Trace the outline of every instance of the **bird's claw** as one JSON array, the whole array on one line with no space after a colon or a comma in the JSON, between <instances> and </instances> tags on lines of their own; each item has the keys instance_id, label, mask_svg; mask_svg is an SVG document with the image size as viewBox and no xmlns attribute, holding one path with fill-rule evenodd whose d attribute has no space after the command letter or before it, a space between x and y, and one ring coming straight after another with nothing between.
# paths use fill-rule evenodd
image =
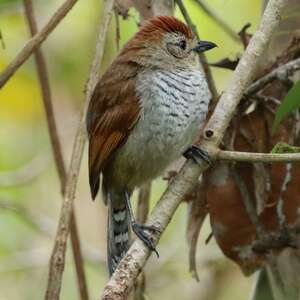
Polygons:
<instances>
[{"instance_id":1,"label":"bird's claw","mask_svg":"<svg viewBox=\"0 0 300 300\"><path fill-rule=\"evenodd\" d=\"M145 232L146 230L154 232L160 232L160 231L157 227L153 226L142 225L135 223L132 224L132 229L139 239L143 241L143 242L151 251L155 252L155 253L159 259L159 254L155 247L150 235Z\"/></svg>"},{"instance_id":2,"label":"bird's claw","mask_svg":"<svg viewBox=\"0 0 300 300\"><path fill-rule=\"evenodd\" d=\"M154 225L140 225L140 227L141 229L149 231L155 233L162 233L161 229Z\"/></svg>"},{"instance_id":3,"label":"bird's claw","mask_svg":"<svg viewBox=\"0 0 300 300\"><path fill-rule=\"evenodd\" d=\"M198 147L194 145L191 145L183 154L183 156L187 159L192 159L195 163L200 164L199 159L202 161L204 160L210 167L212 164L212 160L210 156L207 151Z\"/></svg>"}]
</instances>

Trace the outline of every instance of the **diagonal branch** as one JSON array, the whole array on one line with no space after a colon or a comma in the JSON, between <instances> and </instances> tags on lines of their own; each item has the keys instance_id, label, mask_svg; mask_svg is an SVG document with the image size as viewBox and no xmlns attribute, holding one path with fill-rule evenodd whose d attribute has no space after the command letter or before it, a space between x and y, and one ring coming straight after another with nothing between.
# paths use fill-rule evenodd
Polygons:
<instances>
[{"instance_id":1,"label":"diagonal branch","mask_svg":"<svg viewBox=\"0 0 300 300\"><path fill-rule=\"evenodd\" d=\"M7 171L0 171L0 189L2 188L14 186L24 184L33 180L37 177L46 169L50 162L50 156L47 152L42 154L38 154L30 161L16 169Z\"/></svg>"},{"instance_id":2,"label":"diagonal branch","mask_svg":"<svg viewBox=\"0 0 300 300\"><path fill-rule=\"evenodd\" d=\"M295 72L300 70L300 58L297 58L285 64L280 66L261 78L257 80L247 88L244 94L245 97L249 97L252 96L267 85L268 84L277 79L284 80L288 79L291 75L292 76Z\"/></svg>"},{"instance_id":3,"label":"diagonal branch","mask_svg":"<svg viewBox=\"0 0 300 300\"><path fill-rule=\"evenodd\" d=\"M252 200L248 189L247 186L244 181L238 173L236 169L235 163L230 166L231 174L232 178L233 177L234 181L238 188L242 196L242 201L244 205L244 207L250 220L255 227L257 236L261 238L265 236L265 229L259 218L257 213L255 204Z\"/></svg>"},{"instance_id":4,"label":"diagonal branch","mask_svg":"<svg viewBox=\"0 0 300 300\"><path fill-rule=\"evenodd\" d=\"M63 158L60 142L58 134L57 126L54 115L54 111L52 103L52 99L48 74L47 68L44 56L41 49L37 48L34 54L38 76L40 84L43 102L47 119L47 124L51 142L51 144L58 174L61 182L61 186L63 187L65 183L66 175L66 171ZM30 31L31 36L34 36L38 31L32 0L23 0L24 4L25 13Z\"/></svg>"},{"instance_id":5,"label":"diagonal branch","mask_svg":"<svg viewBox=\"0 0 300 300\"><path fill-rule=\"evenodd\" d=\"M3 35L1 29L0 30L0 40L1 46L4 51L5 47L6 49L4 40Z\"/></svg>"},{"instance_id":6,"label":"diagonal branch","mask_svg":"<svg viewBox=\"0 0 300 300\"><path fill-rule=\"evenodd\" d=\"M287 0L270 0L258 29L251 40L234 73L230 81L226 90L222 95L211 118L210 119L204 131L204 141L201 146L206 149L211 153L214 153L221 142L226 130L245 89L250 83L254 76L259 59L279 22L283 9L287 3ZM149 219L148 224L155 225L163 232L166 228L182 199L193 187L197 183L199 175L205 171L208 167L204 162L198 165L189 160L170 184L160 200L155 207ZM142 269L150 255L150 251L140 240L136 240L120 263L118 267L104 289L102 299L123 299L129 291L140 271ZM161 234L156 234L155 242L157 243Z\"/></svg>"},{"instance_id":7,"label":"diagonal branch","mask_svg":"<svg viewBox=\"0 0 300 300\"><path fill-rule=\"evenodd\" d=\"M222 15L217 13L218 12L214 10L203 0L195 0L197 3L205 13L213 19L232 39L239 42L241 41L239 36L230 26L225 20Z\"/></svg>"},{"instance_id":8,"label":"diagonal branch","mask_svg":"<svg viewBox=\"0 0 300 300\"><path fill-rule=\"evenodd\" d=\"M46 115L49 134L56 167L59 175L60 183L63 196L64 194L66 179L66 169L64 161L56 123L54 115L50 86L46 64L42 50L38 48L35 52L35 58L37 71L40 83L43 101ZM89 300L87 285L84 270L84 266L80 242L76 219L73 211L71 218L72 219L70 231L71 231L71 240L74 259L80 296L82 300ZM25 12L32 37L38 32L36 20L34 14L34 10L32 0L24 0L24 4Z\"/></svg>"},{"instance_id":9,"label":"diagonal branch","mask_svg":"<svg viewBox=\"0 0 300 300\"><path fill-rule=\"evenodd\" d=\"M67 240L70 228L71 218L79 172L86 138L85 117L88 105L94 88L99 76L100 65L103 55L106 35L113 12L114 0L104 0L104 5L103 14L100 22L96 47L96 51L87 84L86 91L85 103L81 113L80 122L78 126L75 138L71 160L66 182L66 187L63 201L61 209L59 222L54 246L50 261L48 284L45 297L45 300L58 300L60 292L63 273L64 269Z\"/></svg>"},{"instance_id":10,"label":"diagonal branch","mask_svg":"<svg viewBox=\"0 0 300 300\"><path fill-rule=\"evenodd\" d=\"M44 27L27 42L23 48L15 58L6 68L0 75L0 90L11 77L17 70L31 55L47 38L49 35L63 19L76 3L79 0L66 0L57 10Z\"/></svg>"}]
</instances>

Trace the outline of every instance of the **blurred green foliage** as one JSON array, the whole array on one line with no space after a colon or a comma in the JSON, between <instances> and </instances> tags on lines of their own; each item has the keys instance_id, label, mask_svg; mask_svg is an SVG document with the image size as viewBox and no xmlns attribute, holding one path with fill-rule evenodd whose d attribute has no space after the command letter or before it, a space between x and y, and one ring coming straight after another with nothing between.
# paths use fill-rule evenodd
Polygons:
<instances>
[{"instance_id":1,"label":"blurred green foliage","mask_svg":"<svg viewBox=\"0 0 300 300\"><path fill-rule=\"evenodd\" d=\"M288 144L283 142L280 142L276 144L271 151L271 153L299 153L300 151L300 147L294 146Z\"/></svg>"},{"instance_id":2,"label":"blurred green foliage","mask_svg":"<svg viewBox=\"0 0 300 300\"><path fill-rule=\"evenodd\" d=\"M300 104L300 80L299 79L293 86L283 100L279 106L276 111L275 118L273 122L272 129L272 133L274 133L278 127L281 122L290 114L294 112L299 108Z\"/></svg>"},{"instance_id":3,"label":"blurred green foliage","mask_svg":"<svg viewBox=\"0 0 300 300\"><path fill-rule=\"evenodd\" d=\"M39 86L36 75L34 62L31 57L16 73L0 93L0 289L0 299L23 300L42 299L46 284L48 259L51 252L61 199L59 184L52 159ZM153 257L147 267L147 287L149 299L201 299L200 294L211 285L214 293L214 299L246 299L252 280L245 279L234 265L223 257L213 241L208 246L204 246L204 240L210 231L208 223L205 227L199 248L199 261L200 284L193 281L188 273L187 258L187 246L185 240L186 208L184 204L178 211L159 246L161 256L159 260ZM42 46L47 60L56 116L63 145L65 161L69 161L74 134L78 120L78 112L82 105L84 88L93 54L98 20L101 10L100 0L79 1L63 21ZM101 261L95 262L90 254L86 261L89 288L91 292L91 299L96 299L107 279L105 265L102 260L105 256L105 228L106 224L105 209L99 201L91 203L88 189L86 155L85 155L80 176L76 202L76 206L82 240L85 247L94 249ZM15 57L29 37L22 7L22 1L0 0L0 27L6 47L5 49L0 48L0 71ZM199 9L195 1L189 0L184 2L202 38L216 42L220 48L208 53L208 61L213 62L228 56L233 58L243 51L242 45L234 41L209 17ZM222 14L232 28L238 32L246 22L251 22L253 31L260 17L261 0L246 1L234 0L210 0L209 5ZM76 280L71 256L69 252L63 285L62 299L77 299ZM45 23L62 1L52 1L36 0L34 2L39 27ZM120 20L121 36L120 42L121 46L133 35L137 28L138 15L134 10L130 10L130 17L126 20ZM116 45L115 20L112 21L106 43L102 71L107 67L117 52ZM224 88L231 72L226 70L213 69L213 74L220 92ZM151 200L153 205L165 187L165 183L159 179L155 184ZM38 173L33 177L25 173L20 183L18 175L24 166L29 166L29 172ZM9 174L13 174L10 184L4 184L1 180ZM45 157L37 165L34 159L39 156ZM182 19L180 12L176 10L176 16ZM227 288L234 283L232 290Z\"/></svg>"}]
</instances>

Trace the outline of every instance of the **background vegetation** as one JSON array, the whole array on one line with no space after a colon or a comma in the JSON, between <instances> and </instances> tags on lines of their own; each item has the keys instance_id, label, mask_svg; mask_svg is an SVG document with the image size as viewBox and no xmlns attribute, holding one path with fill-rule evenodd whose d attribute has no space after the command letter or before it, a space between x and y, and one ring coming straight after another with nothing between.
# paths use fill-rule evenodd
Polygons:
<instances>
[{"instance_id":1,"label":"background vegetation","mask_svg":"<svg viewBox=\"0 0 300 300\"><path fill-rule=\"evenodd\" d=\"M52 157L46 123L33 59L30 59L8 83L0 93L0 293L0 299L43 299L48 272L47 264L51 253L61 200L59 184ZM209 224L205 225L199 245L198 254L198 264L200 284L193 280L188 271L188 250L185 239L186 217L186 206L182 204L158 247L161 258L152 257L146 268L147 284L149 299L214 299L218 300L235 299L247 299L255 276L245 278L237 266L225 258L213 240L206 246L204 242L210 232ZM48 65L56 116L62 141L65 160L69 161L74 134L78 120L78 114L84 97L83 93L93 52L97 24L101 9L99 1L93 0L79 1L60 25L43 45ZM106 250L106 209L100 201L92 202L89 195L87 176L87 163L85 154L77 190L76 211L85 258L88 284L92 300L97 298L107 279L105 262ZM0 71L10 62L29 37L21 1L4 0L0 2L0 28L5 46L0 49ZM218 44L219 48L207 54L209 62L214 62L228 56L234 59L243 49L241 44L234 41L191 0L186 0L185 4L203 39L212 40ZM260 0L247 1L233 0L212 0L208 3L224 17L233 29L237 32L249 21L252 25L250 31L254 31L261 14L262 5ZM77 289L75 282L74 269L69 251L61 299L77 299ZM121 47L137 30L138 15L131 9L129 20L121 20ZM43 25L61 1L41 1L35 1L39 26ZM103 69L107 67L117 52L115 28L115 22L112 22L106 44ZM231 71L212 68L219 92L223 89ZM155 183L151 199L153 205L165 187L165 182L159 179ZM180 14L177 10L176 15L181 18Z\"/></svg>"}]
</instances>

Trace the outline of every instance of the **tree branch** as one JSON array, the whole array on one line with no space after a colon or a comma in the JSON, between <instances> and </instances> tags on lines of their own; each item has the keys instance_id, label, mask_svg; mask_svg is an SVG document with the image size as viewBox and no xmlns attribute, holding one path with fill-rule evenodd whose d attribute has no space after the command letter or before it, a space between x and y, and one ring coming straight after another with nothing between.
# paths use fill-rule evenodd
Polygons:
<instances>
[{"instance_id":1,"label":"tree branch","mask_svg":"<svg viewBox=\"0 0 300 300\"><path fill-rule=\"evenodd\" d=\"M201 0L195 0L197 3L205 13L213 19L220 27L222 29L234 40L239 42L241 41L239 36L229 25L222 16L222 15L219 14L208 5L207 4L205 1Z\"/></svg>"},{"instance_id":2,"label":"tree branch","mask_svg":"<svg viewBox=\"0 0 300 300\"><path fill-rule=\"evenodd\" d=\"M49 153L45 153L41 154L38 154L30 161L16 169L12 170L2 171L0 173L0 188L10 187L12 186L21 185L31 181L38 177L42 172L46 169L50 162L50 157Z\"/></svg>"},{"instance_id":3,"label":"tree branch","mask_svg":"<svg viewBox=\"0 0 300 300\"><path fill-rule=\"evenodd\" d=\"M49 35L62 20L66 15L72 8L78 0L66 0L57 10L53 15L45 26L27 42L23 48L15 58L6 68L0 75L0 90L11 77L17 70L30 56L46 39Z\"/></svg>"},{"instance_id":4,"label":"tree branch","mask_svg":"<svg viewBox=\"0 0 300 300\"><path fill-rule=\"evenodd\" d=\"M173 1L171 0L155 0L157 1L149 0L132 0L132 2L134 6L139 13L140 15L140 19L142 23L146 20L154 16L163 15L172 15L174 10Z\"/></svg>"},{"instance_id":5,"label":"tree branch","mask_svg":"<svg viewBox=\"0 0 300 300\"><path fill-rule=\"evenodd\" d=\"M255 227L257 236L261 238L265 236L265 229L258 216L255 205L254 201L252 201L250 194L246 185L244 181L238 173L234 164L232 164L230 170L231 168L231 174L242 196L241 198L248 216L250 220Z\"/></svg>"},{"instance_id":6,"label":"tree branch","mask_svg":"<svg viewBox=\"0 0 300 300\"><path fill-rule=\"evenodd\" d=\"M74 199L83 152L86 139L85 118L86 113L91 96L98 79L98 74L103 55L106 35L113 12L114 2L113 0L105 0L102 17L100 23L95 56L92 65L91 70L87 84L84 108L81 113L80 122L78 126L75 138L71 160L66 182L66 186L65 193L61 209L59 222L54 246L50 261L48 284L45 297L46 300L58 300L61 288L62 275L63 275L66 250L68 233L69 233Z\"/></svg>"},{"instance_id":7,"label":"tree branch","mask_svg":"<svg viewBox=\"0 0 300 300\"><path fill-rule=\"evenodd\" d=\"M38 76L39 81L41 89L42 96L45 112L47 120L48 131L50 136L51 145L53 152L55 163L57 170L61 183L62 189L64 185L66 177L66 171L65 167L59 138L58 133L57 126L54 115L54 111L52 103L52 98L47 68L44 56L41 49L37 48L34 54ZM25 13L30 31L32 37L38 32L38 31L32 0L23 0L25 11Z\"/></svg>"},{"instance_id":8,"label":"tree branch","mask_svg":"<svg viewBox=\"0 0 300 300\"><path fill-rule=\"evenodd\" d=\"M249 97L253 95L259 91L263 88L268 84L277 79L283 80L287 79L297 71L300 70L300 58L291 61L277 68L261 78L257 80L247 88L244 94L245 97Z\"/></svg>"},{"instance_id":9,"label":"tree branch","mask_svg":"<svg viewBox=\"0 0 300 300\"><path fill-rule=\"evenodd\" d=\"M19 215L24 222L30 227L37 231L38 233L43 235L47 237L51 240L55 237L56 225L55 220L45 215L35 212L34 213L26 208L26 207L18 203L14 203L13 199L5 199L0 197L0 209L8 211ZM104 268L106 267L106 255L102 253L99 253L98 249L94 248L87 244L82 243L82 247L83 257L88 263L95 264L99 267ZM46 259L49 261L49 258Z\"/></svg>"},{"instance_id":10,"label":"tree branch","mask_svg":"<svg viewBox=\"0 0 300 300\"><path fill-rule=\"evenodd\" d=\"M4 39L1 29L0 30L0 42L3 50L6 48L5 45Z\"/></svg>"},{"instance_id":11,"label":"tree branch","mask_svg":"<svg viewBox=\"0 0 300 300\"><path fill-rule=\"evenodd\" d=\"M37 71L40 84L45 111L52 149L56 166L60 181L62 196L64 194L66 179L66 169L63 158L62 149L60 142L56 123L54 115L54 111L52 103L51 91L46 63L42 50L38 48L34 53ZM87 285L84 270L84 266L78 230L76 218L73 210L71 218L71 237L72 247L77 277L77 282L80 296L82 300L89 300ZM32 37L38 32L37 24L35 18L32 0L24 0L24 4L25 12Z\"/></svg>"},{"instance_id":12,"label":"tree branch","mask_svg":"<svg viewBox=\"0 0 300 300\"><path fill-rule=\"evenodd\" d=\"M281 14L288 0L270 0L258 29L251 40L236 69L230 81L226 90L222 95L211 118L210 119L204 131L204 140L201 147L213 153L222 141L225 132L245 89L250 83L254 75L259 59L279 22ZM198 165L189 160L185 164L177 176L172 181L160 200L155 207L147 223L149 225L155 225L163 232L166 228L182 199L193 187L197 183L199 175L209 167L204 162ZM130 289L134 281L145 264L150 254L149 249L138 239L133 244L121 262L104 289L102 300L115 299L123 299ZM157 243L161 235L158 232L155 237L155 242Z\"/></svg>"},{"instance_id":13,"label":"tree branch","mask_svg":"<svg viewBox=\"0 0 300 300\"><path fill-rule=\"evenodd\" d=\"M300 153L286 153L282 154L274 153L261 153L245 152L231 151L227 151L219 150L217 153L215 158L218 160L230 161L234 161L257 162L267 163L278 162L284 162L286 163L291 162L295 162L300 161Z\"/></svg>"}]
</instances>

